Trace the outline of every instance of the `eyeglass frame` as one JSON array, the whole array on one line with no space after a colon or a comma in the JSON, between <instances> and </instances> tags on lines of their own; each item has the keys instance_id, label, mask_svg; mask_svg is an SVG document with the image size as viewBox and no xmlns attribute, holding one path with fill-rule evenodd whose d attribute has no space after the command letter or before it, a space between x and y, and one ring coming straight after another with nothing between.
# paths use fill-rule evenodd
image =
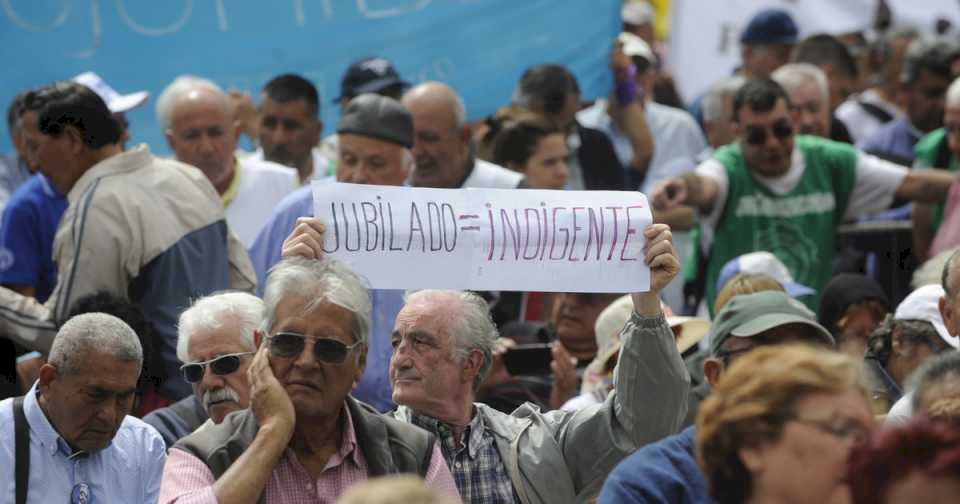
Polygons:
<instances>
[{"instance_id":1,"label":"eyeglass frame","mask_svg":"<svg viewBox=\"0 0 960 504\"><path fill-rule=\"evenodd\" d=\"M225 376L234 373L239 369L240 358L244 356L255 354L257 352L251 351L246 352L241 352L219 355L209 360L198 362L188 362L180 366L181 375L187 383L198 383L202 381L208 367L210 367L211 371L218 376ZM212 371L213 367L209 366L214 362L229 357L236 357L238 360L238 367L232 371L223 374ZM186 377L185 369L191 366L200 366L203 370L199 380L195 381L191 381Z\"/></svg>"},{"instance_id":2,"label":"eyeglass frame","mask_svg":"<svg viewBox=\"0 0 960 504\"><path fill-rule=\"evenodd\" d=\"M313 353L318 362L337 365L342 364L346 361L347 355L359 346L365 343L361 341L356 341L352 344L348 345L337 338L312 336L290 331L281 331L267 337L269 353L279 358L292 359L299 358L307 348L306 340L313 340ZM303 339L303 345L299 352L295 355L287 356L279 355L274 353L272 343L275 337L280 335L295 336ZM342 345L345 349L343 360L337 361L331 361L320 357L317 353L316 348L316 341L331 341Z\"/></svg>"},{"instance_id":3,"label":"eyeglass frame","mask_svg":"<svg viewBox=\"0 0 960 504\"><path fill-rule=\"evenodd\" d=\"M871 433L869 429L852 421L846 427L838 427L831 424L829 419L818 418L809 418L797 415L794 415L787 418L787 422L794 422L812 427L822 432L844 440L853 440L855 444L862 444L869 440Z\"/></svg>"},{"instance_id":4,"label":"eyeglass frame","mask_svg":"<svg viewBox=\"0 0 960 504\"><path fill-rule=\"evenodd\" d=\"M743 141L748 144L754 146L762 146L768 141L768 130L779 141L783 141L795 135L796 131L795 125L787 118L782 118L767 126L749 125L743 125ZM762 137L758 136L762 133Z\"/></svg>"}]
</instances>

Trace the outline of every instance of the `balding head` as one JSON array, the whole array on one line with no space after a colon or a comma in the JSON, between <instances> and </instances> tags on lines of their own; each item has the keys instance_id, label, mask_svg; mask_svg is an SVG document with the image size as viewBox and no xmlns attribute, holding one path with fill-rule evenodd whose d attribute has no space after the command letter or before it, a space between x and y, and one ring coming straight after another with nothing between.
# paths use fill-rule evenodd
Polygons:
<instances>
[{"instance_id":1,"label":"balding head","mask_svg":"<svg viewBox=\"0 0 960 504\"><path fill-rule=\"evenodd\" d=\"M191 76L180 76L165 89L158 100L157 114L169 145L174 152L178 160L200 168L221 194L232 181L234 158L239 132L229 100L220 88L211 81Z\"/></svg>"},{"instance_id":2,"label":"balding head","mask_svg":"<svg viewBox=\"0 0 960 504\"><path fill-rule=\"evenodd\" d=\"M402 103L414 116L415 144L413 149L416 165L412 179L412 185L420 187L453 188L460 187L472 166L473 160L470 154L470 132L466 125L466 114L464 105L462 100L450 86L439 82L425 82L409 90L402 99Z\"/></svg>"}]
</instances>

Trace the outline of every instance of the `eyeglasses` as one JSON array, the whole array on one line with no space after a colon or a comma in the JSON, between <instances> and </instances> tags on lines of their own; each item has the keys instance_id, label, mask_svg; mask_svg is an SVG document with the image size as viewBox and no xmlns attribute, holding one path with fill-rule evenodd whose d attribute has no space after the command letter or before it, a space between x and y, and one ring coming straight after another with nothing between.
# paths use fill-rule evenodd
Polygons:
<instances>
[{"instance_id":1,"label":"eyeglasses","mask_svg":"<svg viewBox=\"0 0 960 504\"><path fill-rule=\"evenodd\" d=\"M318 361L334 364L339 364L344 362L349 351L359 346L361 342L356 342L351 345L347 345L337 339L321 337L314 337L288 332L281 332L269 337L270 353L278 357L287 358L297 358L303 351L306 345L306 339L314 341L314 355Z\"/></svg>"},{"instance_id":2,"label":"eyeglasses","mask_svg":"<svg viewBox=\"0 0 960 504\"><path fill-rule=\"evenodd\" d=\"M227 375L237 371L240 365L241 357L251 355L255 352L240 352L242 353L225 354L206 361L194 363L189 363L182 365L180 369L183 377L188 383L199 383L203 378L205 368L208 364L213 373L220 376Z\"/></svg>"},{"instance_id":3,"label":"eyeglasses","mask_svg":"<svg viewBox=\"0 0 960 504\"><path fill-rule=\"evenodd\" d=\"M861 444L867 441L870 436L870 432L868 428L850 419L842 420L837 420L815 419L799 417L793 417L791 421L812 427L843 440L851 440L857 444Z\"/></svg>"},{"instance_id":4,"label":"eyeglasses","mask_svg":"<svg viewBox=\"0 0 960 504\"><path fill-rule=\"evenodd\" d=\"M745 126L745 141L752 145L763 145L767 140L767 127L753 126ZM769 129L777 139L782 140L786 139L794 134L794 129L792 123L786 119L782 119L770 125Z\"/></svg>"}]
</instances>

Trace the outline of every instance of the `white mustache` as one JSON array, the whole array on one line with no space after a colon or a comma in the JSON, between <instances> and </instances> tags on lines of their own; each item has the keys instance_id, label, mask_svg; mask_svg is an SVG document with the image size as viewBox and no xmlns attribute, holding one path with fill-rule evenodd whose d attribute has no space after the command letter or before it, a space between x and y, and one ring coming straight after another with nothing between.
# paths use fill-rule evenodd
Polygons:
<instances>
[{"instance_id":1,"label":"white mustache","mask_svg":"<svg viewBox=\"0 0 960 504\"><path fill-rule=\"evenodd\" d=\"M209 410L210 404L223 401L231 401L239 403L239 394L227 385L226 387L208 390L204 394L202 398L202 405L205 410Z\"/></svg>"}]
</instances>

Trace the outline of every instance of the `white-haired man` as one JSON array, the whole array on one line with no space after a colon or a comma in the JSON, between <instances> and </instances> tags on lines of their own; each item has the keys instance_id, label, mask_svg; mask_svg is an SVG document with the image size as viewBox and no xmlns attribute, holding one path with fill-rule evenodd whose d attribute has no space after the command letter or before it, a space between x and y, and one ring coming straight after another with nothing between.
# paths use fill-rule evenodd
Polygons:
<instances>
[{"instance_id":1,"label":"white-haired man","mask_svg":"<svg viewBox=\"0 0 960 504\"><path fill-rule=\"evenodd\" d=\"M444 495L459 496L433 436L419 429L383 416L347 395L362 376L366 360L370 323L370 301L359 277L335 260L315 261L296 258L280 262L270 273L264 295L264 322L254 337L259 348L249 368L251 408L230 415L218 425L209 424L179 441L171 451L164 472L159 502L332 502L350 485L367 478L396 473L415 473Z\"/></svg>"},{"instance_id":2,"label":"white-haired man","mask_svg":"<svg viewBox=\"0 0 960 504\"><path fill-rule=\"evenodd\" d=\"M680 270L668 225L655 224L645 229L645 263L651 268L650 291L633 294L634 313L621 334L622 348L614 380L615 388L606 401L574 412L552 411L545 414L527 404L508 416L474 400L478 387L492 366L503 365L492 357L497 333L486 303L476 294L453 291L422 291L411 295L397 317L392 336L394 352L389 366L394 399L400 406L392 415L421 427L436 435L463 499L469 503L504 502L544 503L584 502L597 495L605 479L617 463L639 447L674 433L684 418L689 378L670 329L661 311L659 293ZM322 258L323 225L316 218L302 220L284 245L284 257Z\"/></svg>"},{"instance_id":3,"label":"white-haired man","mask_svg":"<svg viewBox=\"0 0 960 504\"><path fill-rule=\"evenodd\" d=\"M225 292L200 298L179 316L178 328L177 357L184 363L181 370L184 380L192 385L194 394L167 407L156 410L144 417L144 421L153 426L160 432L168 448L178 440L194 431L208 419L220 424L228 413L249 407L249 385L246 370L255 351L254 332L261 324L263 304L259 298L245 292Z\"/></svg>"},{"instance_id":4,"label":"white-haired man","mask_svg":"<svg viewBox=\"0 0 960 504\"><path fill-rule=\"evenodd\" d=\"M235 154L240 132L229 97L213 82L193 76L181 76L174 80L159 96L157 104L157 115L168 143L179 161L195 166L206 175L222 199L228 222L245 246L249 247L276 204L298 186L298 176L295 170L275 163L250 157L238 158Z\"/></svg>"},{"instance_id":5,"label":"white-haired man","mask_svg":"<svg viewBox=\"0 0 960 504\"><path fill-rule=\"evenodd\" d=\"M790 103L790 111L793 121L798 133L818 136L824 138L829 138L830 130L830 91L826 75L819 67L809 63L791 63L778 68L770 77L782 86L787 93Z\"/></svg>"},{"instance_id":6,"label":"white-haired man","mask_svg":"<svg viewBox=\"0 0 960 504\"><path fill-rule=\"evenodd\" d=\"M24 397L0 401L0 466L10 468L0 482L0 501L13 503L82 502L156 502L165 455L163 441L154 429L129 414L133 406L136 387L143 359L142 349L136 334L128 325L116 317L101 313L91 313L77 316L67 321L58 331L49 354L48 362L41 367L39 379Z\"/></svg>"}]
</instances>

